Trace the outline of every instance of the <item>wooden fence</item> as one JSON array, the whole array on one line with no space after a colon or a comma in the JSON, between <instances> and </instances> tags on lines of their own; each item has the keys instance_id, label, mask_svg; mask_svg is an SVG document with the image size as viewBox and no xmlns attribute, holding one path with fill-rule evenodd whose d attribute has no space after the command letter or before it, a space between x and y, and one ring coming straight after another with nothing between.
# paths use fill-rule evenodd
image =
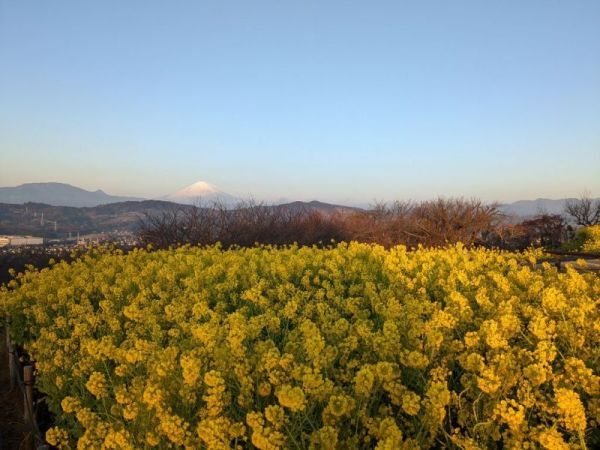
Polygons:
<instances>
[{"instance_id":1,"label":"wooden fence","mask_svg":"<svg viewBox=\"0 0 600 450\"><path fill-rule=\"evenodd\" d=\"M600 254L596 253L586 253L576 252L560 251L548 250L544 252L553 256L553 257L543 261L553 263L559 270L563 270L566 263L572 263L581 259L588 261L589 260L598 260L598 263L587 267L581 267L572 265L575 269L581 272L600 272Z\"/></svg>"},{"instance_id":2,"label":"wooden fence","mask_svg":"<svg viewBox=\"0 0 600 450\"><path fill-rule=\"evenodd\" d=\"M12 341L10 335L10 322L7 317L5 324L6 340L6 345L8 353L8 366L11 391L18 389L23 400L23 415L26 424L30 430L20 448L31 450L47 450L50 448L45 442L43 435L40 430L37 419L37 403L34 398L35 374L35 369L34 362L29 360L26 355L21 353L18 348Z\"/></svg>"}]
</instances>

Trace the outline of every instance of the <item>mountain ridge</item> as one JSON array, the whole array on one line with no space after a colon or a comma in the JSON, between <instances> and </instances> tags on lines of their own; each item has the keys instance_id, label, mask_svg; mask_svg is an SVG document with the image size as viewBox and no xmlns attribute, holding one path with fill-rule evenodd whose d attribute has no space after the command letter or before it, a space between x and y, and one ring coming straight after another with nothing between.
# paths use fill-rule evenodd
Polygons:
<instances>
[{"instance_id":1,"label":"mountain ridge","mask_svg":"<svg viewBox=\"0 0 600 450\"><path fill-rule=\"evenodd\" d=\"M127 202L142 202L151 200L139 197L110 195L103 190L89 191L66 183L54 182L44 182L42 183L26 183L13 187L0 187L0 203L11 204L39 203L53 206L76 207L92 207ZM215 185L205 181L198 181L171 194L152 200L168 202L181 205L210 205L216 202L228 207L232 207L239 203L241 199L222 191ZM532 200L519 200L512 202L501 203L498 208L503 213L523 218L533 216L541 213L554 214L563 214L566 202L575 199L570 198L552 199L540 197ZM287 199L283 202L266 203L274 206L279 205L291 209L295 203L298 207L314 209L316 204L322 204L317 209L332 211L338 209L367 209L359 205L343 205L321 202L314 200L310 202L295 201Z\"/></svg>"},{"instance_id":2,"label":"mountain ridge","mask_svg":"<svg viewBox=\"0 0 600 450\"><path fill-rule=\"evenodd\" d=\"M95 191L89 191L66 183L54 182L44 182L40 183L26 183L12 187L0 187L0 203L19 204L24 204L29 202L45 204L55 206L90 207L106 204L127 201L140 201L145 199L138 197L120 196L116 196L105 193L101 188Z\"/></svg>"},{"instance_id":3,"label":"mountain ridge","mask_svg":"<svg viewBox=\"0 0 600 450\"><path fill-rule=\"evenodd\" d=\"M569 201L578 200L575 198L564 198L558 199L539 198L532 200L518 200L514 202L501 204L499 207L500 211L506 214L515 215L521 217L529 217L540 214L564 214L566 203ZM595 201L600 201L600 198L596 198Z\"/></svg>"}]
</instances>

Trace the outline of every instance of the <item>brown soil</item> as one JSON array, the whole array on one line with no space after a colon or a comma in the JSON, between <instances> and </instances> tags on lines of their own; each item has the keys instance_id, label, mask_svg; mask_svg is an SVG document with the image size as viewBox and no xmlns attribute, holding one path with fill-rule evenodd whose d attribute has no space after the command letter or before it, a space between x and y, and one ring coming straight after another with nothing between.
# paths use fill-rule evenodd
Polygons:
<instances>
[{"instance_id":1,"label":"brown soil","mask_svg":"<svg viewBox=\"0 0 600 450\"><path fill-rule=\"evenodd\" d=\"M28 450L32 444L28 443L32 435L23 417L23 400L19 386L11 390L8 366L8 352L6 346L5 334L2 331L0 346L0 450Z\"/></svg>"}]
</instances>

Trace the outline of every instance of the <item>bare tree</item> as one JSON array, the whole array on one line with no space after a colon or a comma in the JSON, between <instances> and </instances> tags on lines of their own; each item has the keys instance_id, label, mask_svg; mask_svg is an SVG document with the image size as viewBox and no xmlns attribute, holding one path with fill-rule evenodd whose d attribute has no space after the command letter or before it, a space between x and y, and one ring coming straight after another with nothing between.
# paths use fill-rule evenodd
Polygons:
<instances>
[{"instance_id":1,"label":"bare tree","mask_svg":"<svg viewBox=\"0 0 600 450\"><path fill-rule=\"evenodd\" d=\"M431 201L417 202L396 202L389 205L378 203L372 210L364 212L358 212L347 219L347 227L353 240L364 242L376 242L387 247L399 244L403 244L412 247L421 244L427 246L437 246L460 242L469 245L482 243L485 236L489 234L499 222L500 216L496 205L485 204L478 200L452 199L440 199Z\"/></svg>"},{"instance_id":2,"label":"bare tree","mask_svg":"<svg viewBox=\"0 0 600 450\"><path fill-rule=\"evenodd\" d=\"M565 212L574 219L577 225L584 226L600 225L600 200L594 200L589 192L585 191L579 199L567 200L565 207Z\"/></svg>"},{"instance_id":3,"label":"bare tree","mask_svg":"<svg viewBox=\"0 0 600 450\"><path fill-rule=\"evenodd\" d=\"M485 204L476 198L467 200L462 198L450 199L439 199L420 203L414 210L412 214L412 222L413 234L421 237L422 241L429 245L445 245L449 243L461 242L467 245L471 245L481 241L485 233L495 227L499 219L499 213L496 204Z\"/></svg>"},{"instance_id":4,"label":"bare tree","mask_svg":"<svg viewBox=\"0 0 600 450\"><path fill-rule=\"evenodd\" d=\"M217 203L207 207L186 207L167 212L160 216L146 216L139 229L140 242L159 248L186 244L207 245L219 242L226 248L233 246L249 247L257 244L285 245L295 243L302 245L325 245L332 241L355 241L381 244L386 247L402 244L412 247L419 245L437 246L460 242L466 245L485 244L485 239L499 222L499 215L495 205L487 205L478 200L452 199L440 199L427 202L397 202L390 204L378 204L370 211L357 210L349 212L317 210L306 207L300 208L287 205L271 206L251 201L241 202L233 210Z\"/></svg>"},{"instance_id":5,"label":"bare tree","mask_svg":"<svg viewBox=\"0 0 600 450\"><path fill-rule=\"evenodd\" d=\"M183 207L157 215L146 215L140 224L138 232L140 242L159 248L188 244L197 245L209 245L219 242L226 248L233 246L249 247L258 243L262 244L283 245L295 243L302 245L313 245L328 242L332 240L339 241L349 240L349 236L346 232L344 218L337 213L327 214L305 208L289 208L267 205L250 200L238 203L234 208L228 208L219 202L208 206Z\"/></svg>"}]
</instances>

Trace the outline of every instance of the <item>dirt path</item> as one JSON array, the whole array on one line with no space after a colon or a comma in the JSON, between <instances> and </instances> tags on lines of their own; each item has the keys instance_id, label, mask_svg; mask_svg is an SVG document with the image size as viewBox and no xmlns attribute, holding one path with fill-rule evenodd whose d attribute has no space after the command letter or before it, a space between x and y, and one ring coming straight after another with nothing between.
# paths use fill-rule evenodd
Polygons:
<instances>
[{"instance_id":1,"label":"dirt path","mask_svg":"<svg viewBox=\"0 0 600 450\"><path fill-rule=\"evenodd\" d=\"M0 355L0 450L13 450L26 449L25 441L29 431L23 418L22 402L23 402L18 386L11 390L8 366L8 354L4 332L1 332Z\"/></svg>"}]
</instances>

